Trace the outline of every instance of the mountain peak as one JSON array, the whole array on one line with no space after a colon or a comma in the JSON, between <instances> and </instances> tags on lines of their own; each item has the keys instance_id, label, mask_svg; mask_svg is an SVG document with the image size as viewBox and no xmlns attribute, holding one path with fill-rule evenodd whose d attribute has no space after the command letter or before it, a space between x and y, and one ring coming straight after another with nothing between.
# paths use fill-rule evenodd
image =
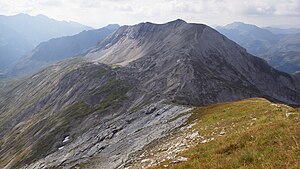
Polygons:
<instances>
[{"instance_id":1,"label":"mountain peak","mask_svg":"<svg viewBox=\"0 0 300 169\"><path fill-rule=\"evenodd\" d=\"M12 16L13 18L13 16L20 17L28 17L32 16L26 13L20 13Z\"/></svg>"},{"instance_id":2,"label":"mountain peak","mask_svg":"<svg viewBox=\"0 0 300 169\"><path fill-rule=\"evenodd\" d=\"M181 19L175 19L177 20L170 21L165 23L159 24L151 22L143 22L137 25L145 25L143 24L150 25L176 25L187 24L187 22Z\"/></svg>"},{"instance_id":3,"label":"mountain peak","mask_svg":"<svg viewBox=\"0 0 300 169\"><path fill-rule=\"evenodd\" d=\"M118 24L110 24L105 27L106 28L111 30L115 30L121 26Z\"/></svg>"},{"instance_id":4,"label":"mountain peak","mask_svg":"<svg viewBox=\"0 0 300 169\"><path fill-rule=\"evenodd\" d=\"M187 22L181 19L176 19L176 20L165 23L168 25L176 25L187 24Z\"/></svg>"},{"instance_id":5,"label":"mountain peak","mask_svg":"<svg viewBox=\"0 0 300 169\"><path fill-rule=\"evenodd\" d=\"M224 28L229 29L250 29L248 28L253 29L261 29L255 25L245 23L241 22L234 22L229 24L228 23L225 27L224 25Z\"/></svg>"},{"instance_id":6,"label":"mountain peak","mask_svg":"<svg viewBox=\"0 0 300 169\"><path fill-rule=\"evenodd\" d=\"M39 18L44 18L49 19L49 17L45 15L41 14L39 14L35 16Z\"/></svg>"},{"instance_id":7,"label":"mountain peak","mask_svg":"<svg viewBox=\"0 0 300 169\"><path fill-rule=\"evenodd\" d=\"M177 19L169 22L167 23L187 23L187 22L181 19Z\"/></svg>"},{"instance_id":8,"label":"mountain peak","mask_svg":"<svg viewBox=\"0 0 300 169\"><path fill-rule=\"evenodd\" d=\"M230 24L228 25L246 25L246 23L238 21L236 21Z\"/></svg>"}]
</instances>

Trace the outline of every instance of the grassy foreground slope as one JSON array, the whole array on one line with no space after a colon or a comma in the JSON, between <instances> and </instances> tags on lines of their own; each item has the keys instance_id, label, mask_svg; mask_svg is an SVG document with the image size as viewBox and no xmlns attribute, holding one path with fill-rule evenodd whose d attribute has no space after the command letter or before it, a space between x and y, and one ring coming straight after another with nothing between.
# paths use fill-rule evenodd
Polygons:
<instances>
[{"instance_id":1,"label":"grassy foreground slope","mask_svg":"<svg viewBox=\"0 0 300 169\"><path fill-rule=\"evenodd\" d=\"M192 123L196 122L192 129L199 132L199 135L201 135L202 141L195 142L195 146L177 156L187 157L189 161L178 163L174 163L167 161L155 168L187 169L214 168L300 168L300 110L284 105L272 103L264 99L259 99L255 98L229 103L225 103L204 107L194 109L190 121Z\"/></svg>"}]
</instances>

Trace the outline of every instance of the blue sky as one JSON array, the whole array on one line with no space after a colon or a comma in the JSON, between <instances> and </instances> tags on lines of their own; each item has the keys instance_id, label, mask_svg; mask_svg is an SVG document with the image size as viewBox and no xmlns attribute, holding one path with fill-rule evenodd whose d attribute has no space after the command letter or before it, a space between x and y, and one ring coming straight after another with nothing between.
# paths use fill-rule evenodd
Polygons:
<instances>
[{"instance_id":1,"label":"blue sky","mask_svg":"<svg viewBox=\"0 0 300 169\"><path fill-rule=\"evenodd\" d=\"M27 13L31 15L43 14L55 19L60 20L74 21L97 28L111 23L128 24L134 24L147 21L161 23L180 18L190 22L204 23L210 25L224 25L236 21L240 21L261 26L278 25L290 27L300 27L300 0L149 0L145 1L139 0L8 0L0 0L0 14L5 15L12 15L20 13Z\"/></svg>"}]
</instances>

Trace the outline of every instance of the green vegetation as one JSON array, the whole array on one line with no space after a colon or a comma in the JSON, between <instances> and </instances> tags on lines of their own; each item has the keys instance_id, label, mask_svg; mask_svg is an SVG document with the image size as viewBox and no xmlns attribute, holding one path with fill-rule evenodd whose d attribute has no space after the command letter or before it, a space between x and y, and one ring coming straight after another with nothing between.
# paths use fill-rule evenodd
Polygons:
<instances>
[{"instance_id":1,"label":"green vegetation","mask_svg":"<svg viewBox=\"0 0 300 169\"><path fill-rule=\"evenodd\" d=\"M101 78L105 76L106 75L108 75L112 72L109 70L104 68L104 67L93 65L95 66L88 67L78 68L83 70L81 71L82 73L89 72L89 77L96 78ZM72 72L77 73L78 70L75 70ZM89 70L84 70L84 69L88 69Z\"/></svg>"},{"instance_id":2,"label":"green vegetation","mask_svg":"<svg viewBox=\"0 0 300 169\"><path fill-rule=\"evenodd\" d=\"M95 111L102 111L109 107L110 107L114 108L119 106L121 101L125 100L126 98L126 94L128 90L129 89L121 84L120 85L120 81L113 79L109 79L107 83L105 85L93 92L93 95L100 94L106 94L106 97L96 106Z\"/></svg>"},{"instance_id":3,"label":"green vegetation","mask_svg":"<svg viewBox=\"0 0 300 169\"><path fill-rule=\"evenodd\" d=\"M248 99L246 100L230 103L225 103L204 107L194 109L191 118L189 119L190 123L197 122L192 129L198 131L200 135L207 139L214 138L215 140L205 143L197 142L194 147L179 155L180 156L188 157L188 161L175 164L170 164L170 160L155 168L166 168L162 165L168 164L168 168L175 169L228 168L300 168L300 110L292 108L286 105L274 104L264 99ZM220 135L222 131L226 134Z\"/></svg>"},{"instance_id":4,"label":"green vegetation","mask_svg":"<svg viewBox=\"0 0 300 169\"><path fill-rule=\"evenodd\" d=\"M30 126L25 132L20 134L18 137L22 136L22 137L26 139L31 140L30 142L34 142L31 147L30 151L27 152L26 156L22 157L17 162L14 167L18 168L19 167L25 164L29 164L49 154L56 149L55 144L62 138L65 133L69 132L72 122L78 118L83 116L90 112L88 108L85 104L81 103L76 103L69 107L64 111L62 113L53 115ZM26 140L22 139L18 141L20 149L26 144ZM39 132L41 134L35 134Z\"/></svg>"}]
</instances>

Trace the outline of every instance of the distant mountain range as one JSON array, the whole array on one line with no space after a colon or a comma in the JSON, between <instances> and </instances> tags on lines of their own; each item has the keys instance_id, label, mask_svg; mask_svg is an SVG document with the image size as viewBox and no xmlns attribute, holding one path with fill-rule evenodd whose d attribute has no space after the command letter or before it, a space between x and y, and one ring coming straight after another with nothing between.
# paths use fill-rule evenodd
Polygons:
<instances>
[{"instance_id":1,"label":"distant mountain range","mask_svg":"<svg viewBox=\"0 0 300 169\"><path fill-rule=\"evenodd\" d=\"M0 73L13 64L22 56L31 50L37 45L42 42L54 38L69 35L73 35L78 33L84 30L89 30L93 28L74 22L58 21L47 17L43 15L32 16L25 14L17 14L19 15L9 16L0 15Z\"/></svg>"},{"instance_id":2,"label":"distant mountain range","mask_svg":"<svg viewBox=\"0 0 300 169\"><path fill-rule=\"evenodd\" d=\"M84 31L78 34L71 36L64 36L59 38L55 38L45 42L41 43L27 55L21 58L15 65L8 73L9 76L27 75L35 72L48 65L73 57L79 56L83 54L93 47L96 46L97 42L101 41L118 28L120 26L115 24L116 25L109 25L105 27L99 29Z\"/></svg>"},{"instance_id":3,"label":"distant mountain range","mask_svg":"<svg viewBox=\"0 0 300 169\"><path fill-rule=\"evenodd\" d=\"M266 29L275 34L293 34L300 33L300 28L290 28L286 29L274 27L263 27L263 29Z\"/></svg>"},{"instance_id":4,"label":"distant mountain range","mask_svg":"<svg viewBox=\"0 0 300 169\"><path fill-rule=\"evenodd\" d=\"M296 76L276 70L264 60L248 53L244 48L212 28L204 24L188 23L179 19L162 24L157 24L146 22L130 26L126 25L120 27L114 31L109 28L87 31L74 36L54 39L39 45L28 57L39 65L41 60L55 63L28 77L7 81L0 81L0 168L23 168L29 169L44 168L101 168L112 169L129 167L146 152L145 148L155 145L163 138L168 139L176 129L182 134L182 128L189 122L195 123L195 118L191 114L194 107L257 97L262 97L277 103L284 103L295 106L300 106L300 79ZM225 119L228 128L235 127L249 134L238 138L252 145L254 139L247 127L258 123L267 130L265 126L273 125L272 121L279 121L282 128L289 129L281 119L269 116L267 110L274 109L277 117L281 117L297 126L296 119L288 119L284 113L297 113L286 106L271 105L266 100L262 105L260 99L253 99L239 105L233 117L229 111L235 106L229 106L221 109L215 106L220 115L209 116L210 123L203 123L203 132L209 127L216 129L215 123L223 123ZM228 155L236 149L241 149L244 145L236 144L212 152ZM268 42L273 40L272 36L264 31L256 33ZM212 136L217 139L228 137L209 133L203 137ZM256 105L261 105L259 109L253 109L254 113L244 113ZM274 144L274 133L268 146ZM87 43L86 38L92 39L92 43ZM237 124L245 124L246 119L246 126L233 126ZM269 147L264 146L265 150L269 154ZM258 114L264 114L263 118L259 118ZM82 57L72 58L74 54ZM283 136L281 131L276 136ZM78 44L79 40L86 43ZM96 35L98 39L90 38ZM173 156L167 160L174 160ZM296 149L292 151L297 153Z\"/></svg>"},{"instance_id":5,"label":"distant mountain range","mask_svg":"<svg viewBox=\"0 0 300 169\"><path fill-rule=\"evenodd\" d=\"M269 65L270 64L279 70L290 73L294 73L300 70L300 33L296 33L297 31L296 29L292 29L295 31L290 31L282 29L276 29L270 28L266 29L257 27L258 26L243 23L239 22L234 22L236 23L229 24L223 27L219 27L215 28L220 32L243 47L247 49L248 52L256 56L258 56L268 61Z\"/></svg>"},{"instance_id":6,"label":"distant mountain range","mask_svg":"<svg viewBox=\"0 0 300 169\"><path fill-rule=\"evenodd\" d=\"M9 27L5 25L0 23L0 74L2 70L2 72L17 61L19 57L20 57L25 54L33 48L33 45L28 42L24 37Z\"/></svg>"},{"instance_id":7,"label":"distant mountain range","mask_svg":"<svg viewBox=\"0 0 300 169\"><path fill-rule=\"evenodd\" d=\"M9 27L21 35L30 43L35 46L44 41L46 41L52 38L55 38L63 36L72 35L76 34L84 30L89 30L94 28L92 28L75 22L59 21L55 20L47 17L48 16L43 15L39 15L33 16L26 14L17 14L19 15L9 16L0 15L0 23Z\"/></svg>"}]
</instances>

